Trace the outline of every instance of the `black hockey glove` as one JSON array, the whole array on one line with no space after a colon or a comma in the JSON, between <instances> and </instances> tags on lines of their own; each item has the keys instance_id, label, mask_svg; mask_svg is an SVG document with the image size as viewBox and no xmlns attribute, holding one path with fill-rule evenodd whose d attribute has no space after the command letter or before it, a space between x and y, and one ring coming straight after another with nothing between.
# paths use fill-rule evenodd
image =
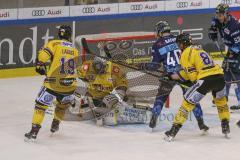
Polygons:
<instances>
[{"instance_id":1,"label":"black hockey glove","mask_svg":"<svg viewBox=\"0 0 240 160\"><path fill-rule=\"evenodd\" d=\"M218 39L218 32L217 28L213 27L209 28L208 36L210 40L215 41L219 40Z\"/></svg>"},{"instance_id":2,"label":"black hockey glove","mask_svg":"<svg viewBox=\"0 0 240 160\"><path fill-rule=\"evenodd\" d=\"M45 63L38 61L37 60L35 71L41 75L45 75L47 70L46 67Z\"/></svg>"}]
</instances>

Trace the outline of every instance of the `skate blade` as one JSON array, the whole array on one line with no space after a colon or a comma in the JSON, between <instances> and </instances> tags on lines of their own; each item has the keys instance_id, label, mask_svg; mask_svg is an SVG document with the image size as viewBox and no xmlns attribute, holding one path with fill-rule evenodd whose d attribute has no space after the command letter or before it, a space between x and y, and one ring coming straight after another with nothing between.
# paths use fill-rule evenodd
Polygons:
<instances>
[{"instance_id":1,"label":"skate blade","mask_svg":"<svg viewBox=\"0 0 240 160\"><path fill-rule=\"evenodd\" d=\"M226 139L230 139L231 138L229 134L224 134L224 136Z\"/></svg>"},{"instance_id":2,"label":"skate blade","mask_svg":"<svg viewBox=\"0 0 240 160\"><path fill-rule=\"evenodd\" d=\"M173 142L174 140L174 138L170 136L166 136L165 135L164 140L168 142Z\"/></svg>"},{"instance_id":3,"label":"skate blade","mask_svg":"<svg viewBox=\"0 0 240 160\"><path fill-rule=\"evenodd\" d=\"M36 143L36 139L30 139L25 137L24 140L24 142L29 143Z\"/></svg>"},{"instance_id":4,"label":"skate blade","mask_svg":"<svg viewBox=\"0 0 240 160\"><path fill-rule=\"evenodd\" d=\"M201 135L204 136L209 135L209 134L208 130L202 130L202 131Z\"/></svg>"},{"instance_id":5,"label":"skate blade","mask_svg":"<svg viewBox=\"0 0 240 160\"><path fill-rule=\"evenodd\" d=\"M155 128L151 128L151 131L149 132L154 133L156 132Z\"/></svg>"}]
</instances>

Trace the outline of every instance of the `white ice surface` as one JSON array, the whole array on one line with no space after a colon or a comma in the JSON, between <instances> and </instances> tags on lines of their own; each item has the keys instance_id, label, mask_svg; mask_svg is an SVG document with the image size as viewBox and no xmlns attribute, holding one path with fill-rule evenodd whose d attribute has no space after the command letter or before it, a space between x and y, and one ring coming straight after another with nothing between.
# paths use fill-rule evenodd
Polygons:
<instances>
[{"instance_id":1,"label":"white ice surface","mask_svg":"<svg viewBox=\"0 0 240 160\"><path fill-rule=\"evenodd\" d=\"M202 102L205 121L211 127L208 135L202 136L196 125L194 117L186 123L177 136L174 142L170 143L164 141L163 138L164 131L171 127L171 123L166 120L161 121L157 127L155 132L151 132L147 125L132 125L113 127L98 127L89 122L62 122L60 131L52 136L49 131L52 116L46 115L43 125L38 137L38 141L33 144L23 142L23 135L30 130L33 107L34 107L34 100L42 83L42 77L28 77L26 78L4 79L0 80L0 112L0 160L226 160L240 160L240 128L237 128L235 124L240 117L240 113L235 113L231 115L231 139L227 140L222 135L219 121L217 115L217 109L211 107L211 95L206 96ZM171 121L171 112L175 112L177 107L181 104L182 94L177 86L171 94L171 109L164 109L164 114L168 114ZM230 105L236 103L236 98L231 94L229 102Z\"/></svg>"}]
</instances>

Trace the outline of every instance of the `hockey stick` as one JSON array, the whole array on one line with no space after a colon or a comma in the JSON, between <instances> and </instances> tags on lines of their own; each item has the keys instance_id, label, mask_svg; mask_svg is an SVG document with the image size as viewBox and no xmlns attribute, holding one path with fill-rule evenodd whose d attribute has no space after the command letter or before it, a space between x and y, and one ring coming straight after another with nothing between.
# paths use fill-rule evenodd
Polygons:
<instances>
[{"instance_id":1,"label":"hockey stick","mask_svg":"<svg viewBox=\"0 0 240 160\"><path fill-rule=\"evenodd\" d=\"M87 41L85 38L82 38L81 41L83 49L89 54L112 62L119 65L132 69L136 71L139 71L148 75L150 75L159 79L159 81L163 82L167 82L169 84L170 84L169 82L171 82L179 85L183 87L184 88L189 88L189 86L187 86L172 80L167 80L163 79L163 77L147 71L143 70L140 69L126 64L122 63L119 61L113 60L111 55L107 47L105 45L104 48L104 52L106 53L107 57L101 56L94 53L89 49ZM163 71L158 70L163 76L165 72Z\"/></svg>"},{"instance_id":2,"label":"hockey stick","mask_svg":"<svg viewBox=\"0 0 240 160\"><path fill-rule=\"evenodd\" d=\"M104 50L107 56L108 57L101 56L94 53L89 49L87 42L85 38L82 38L81 41L83 48L87 53L103 59L107 60L119 65L129 68L134 70L143 72L144 73L152 76L158 78L162 78L162 76L157 75L150 72L144 71L138 68L125 64L119 61L113 60L111 55L108 50L107 47L104 47ZM164 71L160 71L158 72L164 73Z\"/></svg>"},{"instance_id":3,"label":"hockey stick","mask_svg":"<svg viewBox=\"0 0 240 160\"><path fill-rule=\"evenodd\" d=\"M218 50L220 51L222 58L226 57L225 56L223 53L223 52L218 42L219 41L214 41L215 44Z\"/></svg>"},{"instance_id":4,"label":"hockey stick","mask_svg":"<svg viewBox=\"0 0 240 160\"><path fill-rule=\"evenodd\" d=\"M113 60L111 54L110 54L108 49L106 48L108 47L104 47L104 50L107 56L108 57L101 56L94 53L90 50L88 46L87 42L88 41L84 38L81 39L82 46L83 48L86 52L87 53L91 55L93 55L100 58L110 61L118 65L119 65L132 69L136 71L139 71L148 75L150 75L159 79L159 81L169 83L167 84L171 84L168 82L171 82L179 85L183 87L184 88L189 88L188 86L182 85L182 84L175 81L169 80L164 80L163 77L150 72L144 70L144 71L140 69L123 63L119 61ZM162 71L158 71L163 74L166 72Z\"/></svg>"},{"instance_id":5,"label":"hockey stick","mask_svg":"<svg viewBox=\"0 0 240 160\"><path fill-rule=\"evenodd\" d=\"M237 80L235 75L234 74L231 69L229 69L231 76L232 74L233 80L234 81L228 82L226 81L224 82L230 84L235 83L240 83L240 80ZM218 49L223 57L224 59L226 57L223 53L222 49L221 49L219 44L218 41L215 41L215 43Z\"/></svg>"}]
</instances>

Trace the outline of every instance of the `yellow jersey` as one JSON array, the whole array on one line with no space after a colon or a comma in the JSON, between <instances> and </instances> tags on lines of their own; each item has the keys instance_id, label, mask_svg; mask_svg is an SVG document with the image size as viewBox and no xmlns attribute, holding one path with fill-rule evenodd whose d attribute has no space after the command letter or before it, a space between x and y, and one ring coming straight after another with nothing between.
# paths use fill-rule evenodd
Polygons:
<instances>
[{"instance_id":1,"label":"yellow jersey","mask_svg":"<svg viewBox=\"0 0 240 160\"><path fill-rule=\"evenodd\" d=\"M73 92L76 88L77 83L76 82L77 74L78 56L78 52L71 42L64 40L53 40L44 45L44 47L39 51L38 56L38 60L44 63L50 62L48 71L47 72L46 77L44 81L44 86L56 92L63 93L68 93Z\"/></svg>"},{"instance_id":2,"label":"yellow jersey","mask_svg":"<svg viewBox=\"0 0 240 160\"><path fill-rule=\"evenodd\" d=\"M184 80L189 80L193 82L208 76L219 74L223 74L223 72L220 66L214 63L212 59L208 54L207 52L197 46L192 46L194 45L190 46L183 51L180 57L180 64L183 70L180 71L180 77Z\"/></svg>"},{"instance_id":3,"label":"yellow jersey","mask_svg":"<svg viewBox=\"0 0 240 160\"><path fill-rule=\"evenodd\" d=\"M104 98L107 95L115 88L120 86L127 87L127 81L124 73L123 73L118 65L111 63L113 62L107 61L105 72L102 74L97 74L94 69L93 66L93 61L91 60L88 61L85 61L79 70L79 79L80 77L83 81L87 82L87 90L88 92L93 98L100 99Z\"/></svg>"}]
</instances>

